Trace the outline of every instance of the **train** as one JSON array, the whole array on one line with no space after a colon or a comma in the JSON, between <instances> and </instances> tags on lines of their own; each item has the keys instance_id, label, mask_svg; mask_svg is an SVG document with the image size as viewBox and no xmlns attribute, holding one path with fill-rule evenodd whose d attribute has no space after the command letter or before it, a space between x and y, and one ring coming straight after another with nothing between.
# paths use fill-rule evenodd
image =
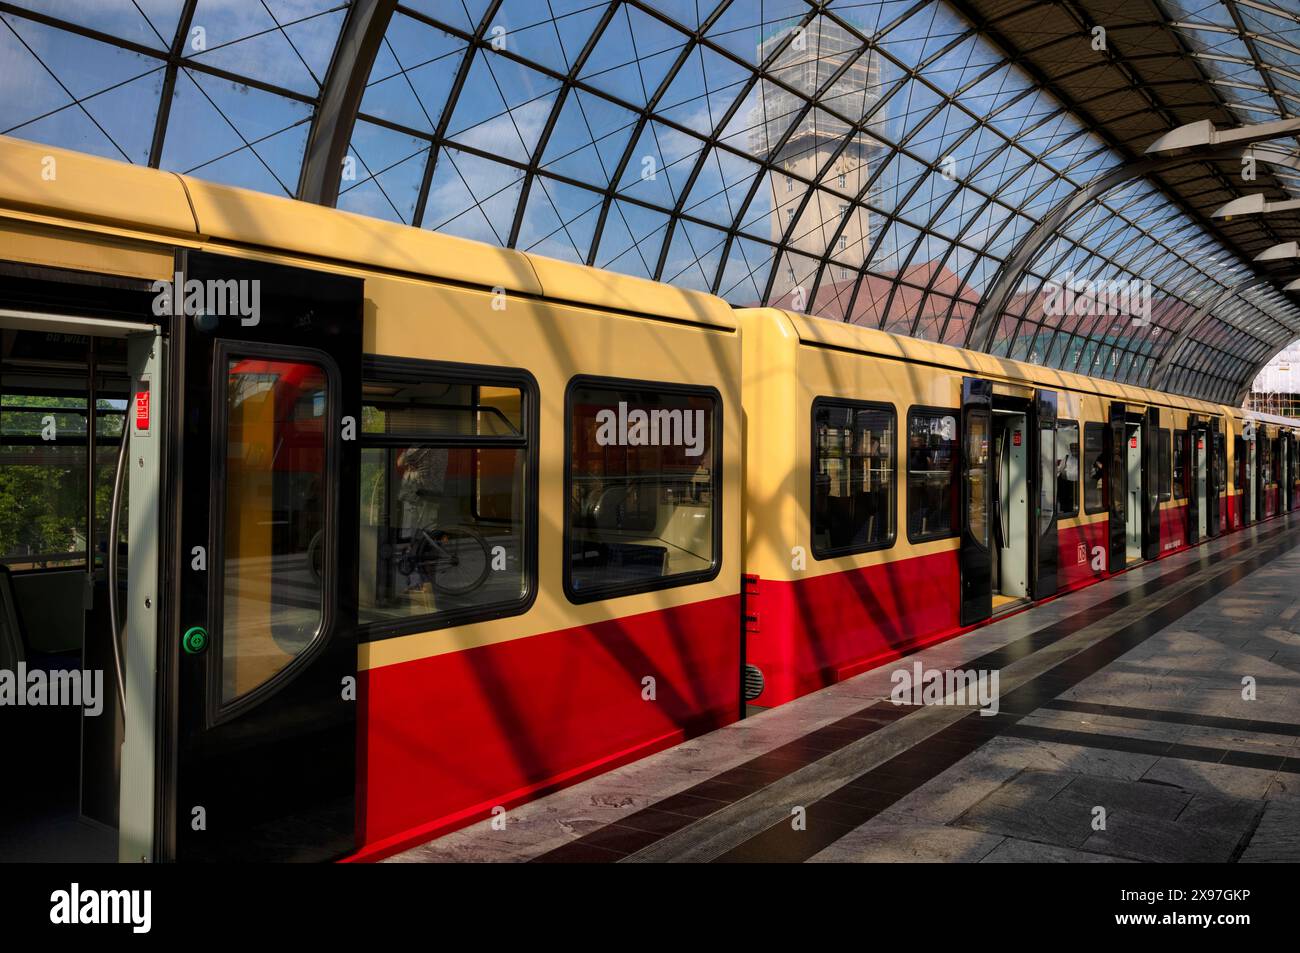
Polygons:
<instances>
[{"instance_id":1,"label":"train","mask_svg":"<svg viewBox=\"0 0 1300 953\"><path fill-rule=\"evenodd\" d=\"M30 798L98 811L119 860L378 860L468 824L506 822L513 807L1118 573L1287 513L1300 504L1299 422L768 307L738 308L705 293L15 139L0 138L0 403L36 387L42 347L60 347L61 386L90 404L111 393L125 433L101 442L119 460L111 507L128 506L120 565L41 569L19 562L0 573L0 610L12 614L0 666L115 669L111 730L75 731L52 720L30 727L41 757L63 759L80 796L42 794L33 771ZM98 589L75 640L52 640L37 600L78 593L96 572ZM68 338L86 342L89 367L67 359ZM257 309L228 297L258 287Z\"/></svg>"}]
</instances>

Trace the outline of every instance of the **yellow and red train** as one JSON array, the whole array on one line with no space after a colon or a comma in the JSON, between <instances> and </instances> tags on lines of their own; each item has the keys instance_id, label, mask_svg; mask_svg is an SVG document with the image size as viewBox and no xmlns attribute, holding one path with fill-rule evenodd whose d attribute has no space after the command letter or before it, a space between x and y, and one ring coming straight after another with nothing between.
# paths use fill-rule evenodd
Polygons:
<instances>
[{"instance_id":1,"label":"yellow and red train","mask_svg":"<svg viewBox=\"0 0 1300 953\"><path fill-rule=\"evenodd\" d=\"M127 462L113 506L130 499L125 571L100 584L123 599L125 624L92 604L80 641L58 647L24 600L105 570L92 554L45 569L13 552L0 591L16 610L4 664L57 667L115 658L123 668L117 731L62 736L54 723L36 725L41 751L81 765L83 808L88 777L101 777L121 859L374 859L744 716L748 706L773 706L1024 606L1293 508L1300 498L1293 422L772 309L735 309L708 295L152 170L0 138L0 406L51 394L121 402L126 440L106 432L98 446ZM93 342L89 368L58 352L68 335Z\"/></svg>"}]
</instances>

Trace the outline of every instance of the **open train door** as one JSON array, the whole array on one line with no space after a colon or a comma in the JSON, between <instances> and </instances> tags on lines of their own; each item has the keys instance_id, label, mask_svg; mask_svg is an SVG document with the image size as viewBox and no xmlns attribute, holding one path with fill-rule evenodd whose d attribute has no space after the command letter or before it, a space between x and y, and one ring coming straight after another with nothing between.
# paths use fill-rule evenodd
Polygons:
<instances>
[{"instance_id":1,"label":"open train door","mask_svg":"<svg viewBox=\"0 0 1300 953\"><path fill-rule=\"evenodd\" d=\"M1219 444L1218 417L1205 417L1205 425L1200 437L1205 443L1205 537L1211 540L1218 535L1218 520L1219 494L1224 489L1219 485L1218 448Z\"/></svg>"},{"instance_id":2,"label":"open train door","mask_svg":"<svg viewBox=\"0 0 1300 953\"><path fill-rule=\"evenodd\" d=\"M176 761L164 775L165 815L160 818L159 859L243 861L326 860L354 850L357 711L357 578L363 282L355 278L192 251L177 256L177 292L171 302L172 353L169 487L172 492L163 662Z\"/></svg>"},{"instance_id":3,"label":"open train door","mask_svg":"<svg viewBox=\"0 0 1300 953\"><path fill-rule=\"evenodd\" d=\"M1039 461L1037 483L1037 531L1035 545L1035 569L1032 584L1032 595L1035 601L1055 594L1058 586L1058 560L1056 443L1058 397L1054 391L1036 390L1034 405L1037 421L1037 449Z\"/></svg>"},{"instance_id":4,"label":"open train door","mask_svg":"<svg viewBox=\"0 0 1300 953\"><path fill-rule=\"evenodd\" d=\"M1183 450L1185 491L1187 499L1187 539L1189 544L1194 544L1200 541L1200 502L1198 498L1198 487L1201 476L1198 467L1198 459L1197 447L1202 425L1201 418L1192 413L1188 419L1188 426L1183 436L1184 443Z\"/></svg>"},{"instance_id":5,"label":"open train door","mask_svg":"<svg viewBox=\"0 0 1300 953\"><path fill-rule=\"evenodd\" d=\"M1127 472L1126 448L1127 444L1127 408L1123 402L1111 402L1109 414L1109 425L1106 431L1107 480L1106 485L1109 502L1108 528L1109 534L1109 547L1108 570L1115 573L1126 566Z\"/></svg>"},{"instance_id":6,"label":"open train door","mask_svg":"<svg viewBox=\"0 0 1300 953\"><path fill-rule=\"evenodd\" d=\"M1144 560L1157 559L1160 553L1159 464L1159 446L1160 418L1159 409L1148 407L1145 412L1142 427L1142 491L1143 503L1142 524L1142 552Z\"/></svg>"},{"instance_id":7,"label":"open train door","mask_svg":"<svg viewBox=\"0 0 1300 953\"><path fill-rule=\"evenodd\" d=\"M962 378L962 504L960 518L959 564L961 599L960 625L971 625L989 618L992 613L992 560L990 529L993 502L992 403L992 382L975 378Z\"/></svg>"}]
</instances>

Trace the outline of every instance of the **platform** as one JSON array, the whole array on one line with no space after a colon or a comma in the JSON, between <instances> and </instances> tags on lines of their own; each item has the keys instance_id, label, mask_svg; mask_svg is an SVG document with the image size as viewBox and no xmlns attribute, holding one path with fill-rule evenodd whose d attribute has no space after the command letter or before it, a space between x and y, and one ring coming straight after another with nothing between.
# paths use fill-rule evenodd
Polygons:
<instances>
[{"instance_id":1,"label":"platform","mask_svg":"<svg viewBox=\"0 0 1300 953\"><path fill-rule=\"evenodd\" d=\"M498 861L685 862L1095 861L1300 862L1300 547L1300 518L1293 515L1160 559L717 731L507 812L503 830L483 822L392 857L395 862ZM897 705L890 701L891 673L919 662L927 669L973 669L999 673L999 712L991 717L968 705ZM1254 699L1244 698L1244 679L1254 679Z\"/></svg>"}]
</instances>

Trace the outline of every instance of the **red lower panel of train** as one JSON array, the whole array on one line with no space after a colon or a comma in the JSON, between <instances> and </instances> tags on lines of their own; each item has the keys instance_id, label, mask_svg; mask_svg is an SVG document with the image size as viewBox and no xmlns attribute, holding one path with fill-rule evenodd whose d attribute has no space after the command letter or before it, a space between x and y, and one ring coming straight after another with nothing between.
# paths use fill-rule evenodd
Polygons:
<instances>
[{"instance_id":1,"label":"red lower panel of train","mask_svg":"<svg viewBox=\"0 0 1300 953\"><path fill-rule=\"evenodd\" d=\"M757 617L756 629L747 635L747 659L762 670L765 686L755 705L773 706L834 683L860 671L958 633L959 587L957 551L949 551L793 581L760 580L757 597L751 596L746 609Z\"/></svg>"},{"instance_id":2,"label":"red lower panel of train","mask_svg":"<svg viewBox=\"0 0 1300 953\"><path fill-rule=\"evenodd\" d=\"M355 859L375 859L490 815L492 807L509 807L738 719L740 686L740 599L738 595L382 667L363 673L360 735L358 824L363 847Z\"/></svg>"}]
</instances>

